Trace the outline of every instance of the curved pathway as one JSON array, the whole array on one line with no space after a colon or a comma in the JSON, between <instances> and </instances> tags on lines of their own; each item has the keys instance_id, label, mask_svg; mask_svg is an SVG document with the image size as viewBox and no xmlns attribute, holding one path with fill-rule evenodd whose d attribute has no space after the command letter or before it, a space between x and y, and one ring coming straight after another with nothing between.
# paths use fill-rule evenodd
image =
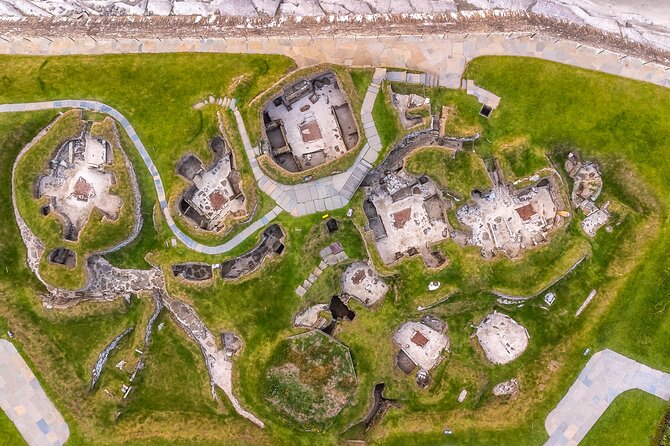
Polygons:
<instances>
[{"instance_id":1,"label":"curved pathway","mask_svg":"<svg viewBox=\"0 0 670 446\"><path fill-rule=\"evenodd\" d=\"M345 172L318 180L298 185L284 185L273 180L263 173L258 164L255 151L250 142L241 114L234 103L230 106L235 115L240 135L255 178L261 190L271 196L277 204L272 210L245 228L228 241L222 244L214 246L203 245L191 238L176 225L170 211L163 183L157 168L135 130L126 117L112 107L98 101L76 100L62 100L26 103L0 104L0 113L22 112L66 108L77 108L104 113L112 117L122 125L152 176L161 210L168 225L174 236L192 250L207 254L219 254L228 252L267 224L283 211L299 216L340 208L348 203L381 151L381 142L372 117L372 109L386 71L377 68L372 82L366 94L361 113L367 141L352 167Z\"/></svg>"}]
</instances>

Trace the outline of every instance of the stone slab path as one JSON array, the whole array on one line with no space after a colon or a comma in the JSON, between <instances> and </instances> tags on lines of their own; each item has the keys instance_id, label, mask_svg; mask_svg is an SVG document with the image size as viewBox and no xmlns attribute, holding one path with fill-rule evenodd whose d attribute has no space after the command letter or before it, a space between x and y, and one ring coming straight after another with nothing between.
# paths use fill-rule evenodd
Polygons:
<instances>
[{"instance_id":1,"label":"stone slab path","mask_svg":"<svg viewBox=\"0 0 670 446\"><path fill-rule=\"evenodd\" d=\"M79 108L108 114L123 126L152 176L161 210L170 229L178 240L194 251L210 254L221 254L229 251L273 220L283 210L296 217L339 208L347 204L378 157L382 147L372 116L372 109L385 75L385 69L377 69L365 97L361 113L365 136L367 140L353 165L345 172L298 185L285 185L272 180L260 169L254 149L251 144L241 115L234 102L228 105L234 113L245 151L250 162L254 176L261 190L271 196L277 204L272 210L246 227L227 242L216 246L209 246L198 243L182 231L175 223L170 211L161 177L149 153L127 118L112 107L97 101L75 100L61 100L29 103L9 104L0 104L0 113L19 112L66 108Z\"/></svg>"},{"instance_id":2,"label":"stone slab path","mask_svg":"<svg viewBox=\"0 0 670 446\"><path fill-rule=\"evenodd\" d=\"M0 406L15 425L17 429L29 446L59 446L64 444L69 437L69 429L63 418L44 391L36 377L11 342L0 338Z\"/></svg>"},{"instance_id":3,"label":"stone slab path","mask_svg":"<svg viewBox=\"0 0 670 446\"><path fill-rule=\"evenodd\" d=\"M545 427L550 436L545 446L574 446L580 442L618 395L628 390L639 389L666 400L670 400L670 374L649 367L608 349L593 355L565 396L549 414L545 422Z\"/></svg>"},{"instance_id":4,"label":"stone slab path","mask_svg":"<svg viewBox=\"0 0 670 446\"><path fill-rule=\"evenodd\" d=\"M667 66L594 47L537 33L494 33L403 35L405 36L368 36L346 35L290 37L278 37L174 38L138 38L68 37L38 38L7 37L0 40L0 54L52 55L83 54L196 52L279 54L291 57L300 68L320 63L331 63L351 66L398 67L424 72L437 78L440 86L458 89L467 63L477 57L490 55L535 57L670 87L670 73Z\"/></svg>"},{"instance_id":5,"label":"stone slab path","mask_svg":"<svg viewBox=\"0 0 670 446\"><path fill-rule=\"evenodd\" d=\"M377 159L382 148L381 141L372 117L372 109L386 72L384 69L376 69L372 81L366 93L363 103L361 113L363 128L367 140L352 166L345 172L297 185L287 185L279 183L266 175L259 166L254 149L251 144L240 112L235 108L233 109L245 151L250 161L254 176L260 188L274 199L280 208L295 216L300 216L337 209L347 204Z\"/></svg>"}]
</instances>

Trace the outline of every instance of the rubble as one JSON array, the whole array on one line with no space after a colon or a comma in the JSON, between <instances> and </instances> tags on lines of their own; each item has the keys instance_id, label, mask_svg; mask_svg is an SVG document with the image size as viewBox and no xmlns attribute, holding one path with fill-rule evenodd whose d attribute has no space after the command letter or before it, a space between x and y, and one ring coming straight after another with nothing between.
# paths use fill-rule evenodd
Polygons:
<instances>
[{"instance_id":1,"label":"rubble","mask_svg":"<svg viewBox=\"0 0 670 446\"><path fill-rule=\"evenodd\" d=\"M516 379L513 379L499 383L493 387L492 391L495 396L515 396L519 393L519 388L518 383Z\"/></svg>"},{"instance_id":2,"label":"rubble","mask_svg":"<svg viewBox=\"0 0 670 446\"><path fill-rule=\"evenodd\" d=\"M342 292L352 296L366 306L370 307L375 305L383 299L389 289L385 282L381 279L369 261L367 262L355 262L348 266L341 278Z\"/></svg>"},{"instance_id":3,"label":"rubble","mask_svg":"<svg viewBox=\"0 0 670 446\"><path fill-rule=\"evenodd\" d=\"M416 377L416 381L417 385L421 388L427 388L430 383L430 376L428 372L429 371L423 370L425 369L421 369L417 372Z\"/></svg>"},{"instance_id":4,"label":"rubble","mask_svg":"<svg viewBox=\"0 0 670 446\"><path fill-rule=\"evenodd\" d=\"M111 352L115 349L123 338L127 335L133 331L134 327L130 327L117 336L105 347L99 355L95 365L92 371L92 376L90 385L88 390L93 390L95 386L98 381Z\"/></svg>"},{"instance_id":5,"label":"rubble","mask_svg":"<svg viewBox=\"0 0 670 446\"><path fill-rule=\"evenodd\" d=\"M324 327L328 324L328 320L320 316L321 312L329 311L329 304L318 304L305 308L294 316L293 323L294 327L301 328L310 328L319 329Z\"/></svg>"},{"instance_id":6,"label":"rubble","mask_svg":"<svg viewBox=\"0 0 670 446\"><path fill-rule=\"evenodd\" d=\"M392 92L392 104L397 109L397 113L401 124L405 129L410 129L424 123L430 115L430 99L416 94L403 94Z\"/></svg>"},{"instance_id":7,"label":"rubble","mask_svg":"<svg viewBox=\"0 0 670 446\"><path fill-rule=\"evenodd\" d=\"M529 335L526 329L510 317L504 314L495 311L486 316L477 327L476 336L488 360L494 364L506 364L517 358L524 352L528 345Z\"/></svg>"},{"instance_id":8,"label":"rubble","mask_svg":"<svg viewBox=\"0 0 670 446\"><path fill-rule=\"evenodd\" d=\"M606 225L610 218L608 210L609 202L606 202L600 209L595 203L602 191L603 183L602 177L598 167L595 163L588 161L582 162L576 153L570 152L567 157L565 163L565 168L568 174L574 181L571 197L572 205L576 208L580 208L586 217L581 224L583 230L588 236L593 237L602 226Z\"/></svg>"}]
</instances>

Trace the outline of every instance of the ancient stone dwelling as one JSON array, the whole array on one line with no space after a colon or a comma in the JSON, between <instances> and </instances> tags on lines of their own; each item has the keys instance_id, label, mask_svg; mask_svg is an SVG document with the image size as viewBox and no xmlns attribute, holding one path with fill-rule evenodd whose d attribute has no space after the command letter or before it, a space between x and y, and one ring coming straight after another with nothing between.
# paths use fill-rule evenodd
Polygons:
<instances>
[{"instance_id":1,"label":"ancient stone dwelling","mask_svg":"<svg viewBox=\"0 0 670 446\"><path fill-rule=\"evenodd\" d=\"M465 205L458 209L457 216L460 223L469 229L469 232L457 230L452 233L453 240L462 245L472 245L480 247L482 256L490 259L500 252L511 258L519 256L523 251L538 245L548 240L550 232L561 224L562 220L569 216L560 193L560 183L555 174L537 180L530 186L519 189L505 181L496 159L493 167L489 172L493 186L488 192L473 191L472 196L474 203Z\"/></svg>"},{"instance_id":2,"label":"ancient stone dwelling","mask_svg":"<svg viewBox=\"0 0 670 446\"><path fill-rule=\"evenodd\" d=\"M359 136L356 120L346 96L334 72L327 72L299 80L284 88L281 94L267 103L263 115L264 128L269 147L269 154L279 166L291 172L300 172L324 164L340 157L358 144Z\"/></svg>"},{"instance_id":3,"label":"ancient stone dwelling","mask_svg":"<svg viewBox=\"0 0 670 446\"><path fill-rule=\"evenodd\" d=\"M110 193L110 187L117 183L113 173L106 171L106 166L112 163L113 152L109 143L103 139L94 137L87 131L80 136L66 142L59 148L48 166L48 173L37 178L36 198L47 197L50 203L42 208L42 214L47 215L53 210L58 214L63 225L63 237L70 241L77 241L81 230L88 220L93 209L98 208L109 220L116 220L122 204L121 198Z\"/></svg>"},{"instance_id":4,"label":"ancient stone dwelling","mask_svg":"<svg viewBox=\"0 0 670 446\"><path fill-rule=\"evenodd\" d=\"M449 227L445 214L447 206L434 182L426 176L417 178L403 171L399 171L387 175L368 189L368 197L364 203L364 209L368 222L368 229L372 232L382 261L386 264L390 264L406 256L422 255L426 264L431 267L441 266L446 261L439 253L432 250L430 246L449 237Z\"/></svg>"},{"instance_id":5,"label":"ancient stone dwelling","mask_svg":"<svg viewBox=\"0 0 670 446\"><path fill-rule=\"evenodd\" d=\"M191 223L202 229L210 231L218 231L224 228L228 222L244 218L248 215L244 196L241 184L242 180L240 172L236 169L232 152L226 141L220 137L216 137L209 143L215 158L209 167L205 168L200 160L191 154L186 156L178 163L177 170L180 175L190 182L191 186L186 189L179 201L178 207L181 214L185 216Z\"/></svg>"}]
</instances>

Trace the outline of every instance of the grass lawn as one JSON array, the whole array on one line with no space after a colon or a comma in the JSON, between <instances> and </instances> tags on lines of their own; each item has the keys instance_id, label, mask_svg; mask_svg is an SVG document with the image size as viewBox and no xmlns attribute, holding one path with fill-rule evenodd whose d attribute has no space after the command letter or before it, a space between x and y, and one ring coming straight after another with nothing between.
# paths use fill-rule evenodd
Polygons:
<instances>
[{"instance_id":1,"label":"grass lawn","mask_svg":"<svg viewBox=\"0 0 670 446\"><path fill-rule=\"evenodd\" d=\"M443 190L455 195L460 199L467 201L474 189L484 191L491 188L491 183L482 159L476 154L472 152L457 152L453 153L443 148L425 148L413 152L406 160L406 167L412 173L418 175L427 174Z\"/></svg>"},{"instance_id":2,"label":"grass lawn","mask_svg":"<svg viewBox=\"0 0 670 446\"><path fill-rule=\"evenodd\" d=\"M659 426L659 422L668 409L668 404L659 398L640 390L635 389L626 392L618 396L588 433L580 444L584 446L594 446L607 444L646 445L652 444Z\"/></svg>"},{"instance_id":3,"label":"grass lawn","mask_svg":"<svg viewBox=\"0 0 670 446\"><path fill-rule=\"evenodd\" d=\"M277 219L287 235L285 252L249 277L235 283L216 280L197 286L167 278L170 294L193 305L214 334L227 329L240 334L245 343L234 366L234 389L244 406L268 423L262 431L233 414L227 403L207 400L207 379L197 349L169 322L147 352L147 367L126 405L104 399L104 391L85 396L90 361L104 344L131 323L141 324L151 310L148 303L93 305L62 312L45 311L34 296L43 291L24 265L24 248L14 225L0 226L0 254L11 260L9 272L0 268L0 305L8 326L18 333L24 350L73 430L73 444L134 444L238 442L260 444L336 444L341 433L364 418L374 383L386 382L386 396L402 402L365 436L371 444L541 444L547 439L543 420L566 392L587 360L581 353L587 346L595 351L606 347L663 370L670 371L670 300L666 290L670 289L670 192L670 122L659 119L670 106L670 91L659 87L533 59L490 57L473 60L465 75L503 99L488 121L480 116L470 97L437 89L432 94L433 106L452 103L462 120L458 127L475 126L484 138L474 147L479 158L504 157L511 175L522 176L551 161L558 163L569 149L600 163L606 181L601 199L612 201L613 229L589 240L579 228L579 215L553 236L551 243L530 251L521 259L484 261L476 248L461 248L448 241L438 246L449 259L444 269L426 270L421 259L407 259L390 268L379 265L374 248L366 242L360 192L353 198L354 218L346 218L346 208L329 213L340 220L340 231L328 235L320 214L295 219L283 213ZM292 64L286 58L201 54L53 58L1 57L0 73L14 82L0 93L3 102L61 97L84 97L109 102L129 118L148 147L155 146L158 168L175 191L174 162L189 150L201 154L205 148L208 113L189 108L207 94L235 94L248 99L280 77ZM318 250L338 240L352 260L372 256L392 291L374 312L354 303L355 321L340 324L334 336L350 348L358 380L351 402L322 433L295 430L265 398L260 384L281 340L299 331L290 327L293 314L308 303L327 301L338 286L336 268L328 269L304 300L293 291L319 262ZM423 391L393 366L392 334L401 323L422 317L416 306L440 300L455 291L447 301L430 310L448 322L452 348L432 374L432 385ZM154 206L154 189L144 168L139 171L145 225L137 242L110 257L119 265L146 265L145 258L165 269L176 260L201 260L215 263L230 256L201 256L181 248L164 247L171 236ZM532 342L518 360L504 366L491 366L472 337L473 326L494 309L508 314L528 329ZM8 166L20 148L54 116L52 112L0 115L0 196L9 200ZM466 173L473 160L453 160L448 152L420 151L408 164L418 171L425 170L449 190L462 193L483 179ZM526 295L542 290L585 253L587 257L576 270L551 288L558 298L547 311L539 298L517 307L497 304L490 290ZM491 394L492 385L516 377L522 393L514 400L498 399ZM95 84L84 82L84 72L100 65L112 73ZM387 104L384 119L374 116L381 133L394 134ZM599 293L578 319L573 314L593 288ZM652 413L640 425L641 439L653 435ZM102 377L112 393L118 392L118 379L112 370ZM366 73L351 74L353 86L362 90ZM254 246L258 240L250 236L231 256ZM132 353L133 337L113 359ZM444 286L431 294L426 285L436 279ZM455 400L463 387L469 396L461 405ZM0 216L11 222L11 209L0 207ZM180 403L163 395L169 391L184 398ZM115 423L114 414L120 406L126 412ZM446 426L455 432L450 438L441 433ZM237 75L245 78L231 88ZM137 154L128 153L138 166Z\"/></svg>"},{"instance_id":4,"label":"grass lawn","mask_svg":"<svg viewBox=\"0 0 670 446\"><path fill-rule=\"evenodd\" d=\"M388 90L388 83L384 81L376 98L373 106L372 115L381 141L382 149L378 161L384 160L385 154L391 149L392 144L400 138L404 132L404 130L401 125L396 111L391 103Z\"/></svg>"}]
</instances>

